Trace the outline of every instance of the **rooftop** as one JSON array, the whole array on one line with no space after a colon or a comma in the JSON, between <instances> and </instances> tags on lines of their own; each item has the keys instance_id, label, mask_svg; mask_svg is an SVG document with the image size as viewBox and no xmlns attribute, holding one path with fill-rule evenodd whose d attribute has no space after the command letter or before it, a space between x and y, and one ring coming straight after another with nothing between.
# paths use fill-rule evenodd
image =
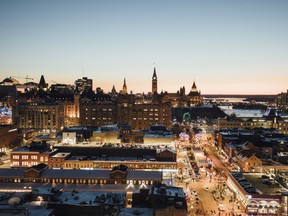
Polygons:
<instances>
[{"instance_id":1,"label":"rooftop","mask_svg":"<svg viewBox=\"0 0 288 216\"><path fill-rule=\"evenodd\" d=\"M281 192L286 191L288 190L286 189L282 186L275 180L271 177L267 175L264 173L242 173L242 176L244 177L239 177L238 179L238 183L240 179L246 179L251 185L251 187L254 187L259 194L270 195L281 195ZM253 193L254 192L250 193L253 194Z\"/></svg>"},{"instance_id":2,"label":"rooftop","mask_svg":"<svg viewBox=\"0 0 288 216\"><path fill-rule=\"evenodd\" d=\"M137 215L154 216L154 212L153 209L149 208L121 208L119 213L118 216L133 216Z\"/></svg>"},{"instance_id":3,"label":"rooftop","mask_svg":"<svg viewBox=\"0 0 288 216\"><path fill-rule=\"evenodd\" d=\"M160 195L166 194L168 196L172 196L185 197L185 192L184 194L183 188L179 187L175 187L171 186L162 185L160 186L156 186L150 189L155 191L152 192L155 194L162 194Z\"/></svg>"},{"instance_id":4,"label":"rooftop","mask_svg":"<svg viewBox=\"0 0 288 216\"><path fill-rule=\"evenodd\" d=\"M70 153L64 152L61 152L57 153L54 155L50 157L57 158L65 158L70 155Z\"/></svg>"},{"instance_id":5,"label":"rooftop","mask_svg":"<svg viewBox=\"0 0 288 216\"><path fill-rule=\"evenodd\" d=\"M91 205L101 205L101 203L108 205L124 206L126 194L123 192L81 192L74 191L70 192L64 192L60 195L59 200L65 204L74 204L79 205L77 204L86 205L84 204Z\"/></svg>"}]
</instances>

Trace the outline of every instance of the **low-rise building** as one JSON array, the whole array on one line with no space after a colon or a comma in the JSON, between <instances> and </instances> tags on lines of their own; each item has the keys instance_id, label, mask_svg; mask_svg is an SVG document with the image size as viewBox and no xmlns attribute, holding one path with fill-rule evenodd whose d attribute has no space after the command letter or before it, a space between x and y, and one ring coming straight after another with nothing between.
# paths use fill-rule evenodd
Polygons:
<instances>
[{"instance_id":1,"label":"low-rise building","mask_svg":"<svg viewBox=\"0 0 288 216\"><path fill-rule=\"evenodd\" d=\"M103 143L120 143L121 141L120 136L120 132L118 127L116 126L118 125L109 125L105 126L99 127L99 129L95 131L93 131L93 136L91 137L91 141L93 141Z\"/></svg>"},{"instance_id":2,"label":"low-rise building","mask_svg":"<svg viewBox=\"0 0 288 216\"><path fill-rule=\"evenodd\" d=\"M65 147L67 146L54 147L59 149L58 151L60 155L65 152L69 152L71 153L70 157L66 158L63 165L63 169L110 169L117 165L122 164L132 169L141 170L160 170L164 172L167 170L177 170L177 164L176 160L177 156L176 151L171 149L167 147L161 148L154 148L150 146L145 146L141 145L128 147L114 146L116 147L108 147L106 146L100 147Z\"/></svg>"},{"instance_id":3,"label":"low-rise building","mask_svg":"<svg viewBox=\"0 0 288 216\"><path fill-rule=\"evenodd\" d=\"M64 168L64 164L66 159L70 156L70 153L62 153L60 152L49 156L48 162L49 168L57 168L59 169Z\"/></svg>"},{"instance_id":4,"label":"low-rise building","mask_svg":"<svg viewBox=\"0 0 288 216\"><path fill-rule=\"evenodd\" d=\"M285 189L273 179L263 173L236 173L228 174L227 185L232 189L234 196L233 208L238 208L234 203L238 202L242 206L245 208L246 214L250 216L255 215L264 215L275 216L282 215L282 210L281 205L282 199L281 192Z\"/></svg>"},{"instance_id":5,"label":"low-rise building","mask_svg":"<svg viewBox=\"0 0 288 216\"><path fill-rule=\"evenodd\" d=\"M28 168L17 168L19 169L6 168L0 169L0 182L32 182L53 183L82 184L120 184L129 186L136 185L152 185L157 184L162 182L162 172L158 171L149 171L131 170L127 167L123 165L119 165L112 168L112 170L71 170L49 169L47 165L43 164L39 164Z\"/></svg>"},{"instance_id":6,"label":"low-rise building","mask_svg":"<svg viewBox=\"0 0 288 216\"><path fill-rule=\"evenodd\" d=\"M0 152L6 152L9 148L13 147L13 144L16 144L17 140L19 140L17 127L13 125L0 125Z\"/></svg>"},{"instance_id":7,"label":"low-rise building","mask_svg":"<svg viewBox=\"0 0 288 216\"><path fill-rule=\"evenodd\" d=\"M236 162L239 167L240 167L243 172L259 172L261 169L262 171L262 163L261 159L258 158L254 152L251 152L251 150L244 150L240 152L239 155L236 156Z\"/></svg>"},{"instance_id":8,"label":"low-rise building","mask_svg":"<svg viewBox=\"0 0 288 216\"><path fill-rule=\"evenodd\" d=\"M33 142L28 146L24 146L14 150L10 152L10 166L15 168L22 167L28 167L37 165L41 163L43 163L48 164L49 158L50 155L54 153L53 151L49 150L49 146L45 143L41 142Z\"/></svg>"},{"instance_id":9,"label":"low-rise building","mask_svg":"<svg viewBox=\"0 0 288 216\"><path fill-rule=\"evenodd\" d=\"M149 206L155 210L155 215L177 215L181 216L187 215L187 204L183 188L168 186L160 184L159 185L155 185L149 189L142 189L139 191L133 193L132 200L132 206L134 207Z\"/></svg>"}]
</instances>

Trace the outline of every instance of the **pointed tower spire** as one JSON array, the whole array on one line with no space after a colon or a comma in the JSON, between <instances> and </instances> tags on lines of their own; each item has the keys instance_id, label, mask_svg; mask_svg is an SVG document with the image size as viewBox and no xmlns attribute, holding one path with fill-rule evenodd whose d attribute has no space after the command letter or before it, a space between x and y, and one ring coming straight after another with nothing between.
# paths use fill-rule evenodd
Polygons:
<instances>
[{"instance_id":1,"label":"pointed tower spire","mask_svg":"<svg viewBox=\"0 0 288 216\"><path fill-rule=\"evenodd\" d=\"M115 90L115 85L113 85L111 92L112 95L116 95L117 93L116 88Z\"/></svg>"},{"instance_id":2,"label":"pointed tower spire","mask_svg":"<svg viewBox=\"0 0 288 216\"><path fill-rule=\"evenodd\" d=\"M152 94L157 94L157 80L156 69L154 66L154 69L152 79Z\"/></svg>"},{"instance_id":3,"label":"pointed tower spire","mask_svg":"<svg viewBox=\"0 0 288 216\"><path fill-rule=\"evenodd\" d=\"M157 79L156 70L155 66L154 68L153 74L153 78Z\"/></svg>"},{"instance_id":4,"label":"pointed tower spire","mask_svg":"<svg viewBox=\"0 0 288 216\"><path fill-rule=\"evenodd\" d=\"M195 82L194 80L193 82L193 86L192 84L191 92L198 92Z\"/></svg>"},{"instance_id":5,"label":"pointed tower spire","mask_svg":"<svg viewBox=\"0 0 288 216\"><path fill-rule=\"evenodd\" d=\"M124 78L124 82L123 86L122 91L123 94L127 94L127 87L126 82L126 78Z\"/></svg>"},{"instance_id":6,"label":"pointed tower spire","mask_svg":"<svg viewBox=\"0 0 288 216\"><path fill-rule=\"evenodd\" d=\"M113 85L111 92L116 92L115 85Z\"/></svg>"},{"instance_id":7,"label":"pointed tower spire","mask_svg":"<svg viewBox=\"0 0 288 216\"><path fill-rule=\"evenodd\" d=\"M42 74L38 85L39 89L46 91L48 86L45 81L45 79L43 75Z\"/></svg>"}]
</instances>

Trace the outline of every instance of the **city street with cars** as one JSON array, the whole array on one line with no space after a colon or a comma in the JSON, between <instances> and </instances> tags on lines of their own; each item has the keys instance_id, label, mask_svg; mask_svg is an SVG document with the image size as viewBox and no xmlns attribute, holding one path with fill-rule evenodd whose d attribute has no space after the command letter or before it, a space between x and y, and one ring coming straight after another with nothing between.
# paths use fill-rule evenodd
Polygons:
<instances>
[{"instance_id":1,"label":"city street with cars","mask_svg":"<svg viewBox=\"0 0 288 216\"><path fill-rule=\"evenodd\" d=\"M176 141L177 149L178 174L175 177L176 186L184 187L183 188L186 194L188 209L188 215L213 215L224 216L229 215L242 216L246 215L244 210L235 200L232 191L227 187L226 180L227 179L226 175L229 170L221 160L221 157L216 153L213 139L211 135L204 130L193 137L195 138L188 140L180 140ZM206 166L202 166L197 159L202 160L204 158L207 162Z\"/></svg>"}]
</instances>

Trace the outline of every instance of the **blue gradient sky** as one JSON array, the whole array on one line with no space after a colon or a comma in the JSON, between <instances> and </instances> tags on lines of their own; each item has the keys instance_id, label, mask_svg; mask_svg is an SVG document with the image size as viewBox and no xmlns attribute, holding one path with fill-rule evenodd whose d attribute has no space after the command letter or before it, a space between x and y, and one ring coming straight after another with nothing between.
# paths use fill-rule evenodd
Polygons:
<instances>
[{"instance_id":1,"label":"blue gradient sky","mask_svg":"<svg viewBox=\"0 0 288 216\"><path fill-rule=\"evenodd\" d=\"M159 91L164 90L175 92L183 85L189 91L194 80L203 94L211 93L236 94L274 94L288 90L288 1L266 0L235 0L171 1L167 0L149 1L121 0L93 1L51 0L47 1L13 0L0 0L0 80L10 76L24 77L28 75L38 82L43 73L47 82L56 81L60 83L72 84L76 79L86 76L94 80L94 88L101 86L106 92L111 90L113 83L118 91L122 87L124 76L127 81L128 91L139 92L150 92L154 62L157 70Z\"/></svg>"}]
</instances>

